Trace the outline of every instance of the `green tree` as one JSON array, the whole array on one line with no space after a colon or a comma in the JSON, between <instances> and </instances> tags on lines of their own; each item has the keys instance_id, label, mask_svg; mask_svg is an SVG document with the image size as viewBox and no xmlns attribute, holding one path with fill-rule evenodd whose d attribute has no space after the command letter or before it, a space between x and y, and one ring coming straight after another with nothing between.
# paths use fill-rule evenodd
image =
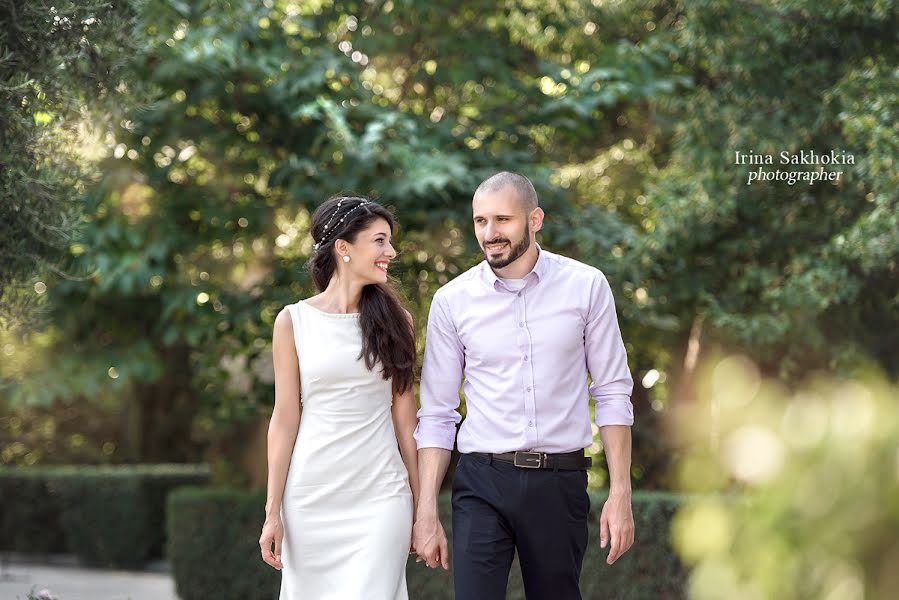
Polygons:
<instances>
[{"instance_id":1,"label":"green tree","mask_svg":"<svg viewBox=\"0 0 899 600\"><path fill-rule=\"evenodd\" d=\"M128 47L128 33L133 15L130 4L101 2L64 2L54 5L16 0L0 1L0 327L34 327L39 325L39 301L47 286L41 281L35 294L34 279L50 271L65 278L71 262L69 247L78 234L78 224L82 210L81 202L86 180L84 113L102 107L117 83L116 74L123 61L122 49Z\"/></svg>"},{"instance_id":2,"label":"green tree","mask_svg":"<svg viewBox=\"0 0 899 600\"><path fill-rule=\"evenodd\" d=\"M670 337L677 364L683 363L692 329L694 343L739 347L756 359L767 372L791 379L812 369L850 369L870 358L894 378L899 372L895 349L899 327L897 260L899 253L899 197L896 192L899 175L894 163L899 144L896 14L894 2L724 2L710 0L685 4L684 16L664 35L678 48L677 57L697 84L686 94L667 97L656 105L673 128L671 155L646 190L650 213L643 237L631 250L648 306L659 315L672 315L677 326ZM735 165L736 152L774 155L776 162L781 151L803 151L852 153L855 164L823 167L827 171L843 170L842 178L836 183L747 183L749 166ZM814 167L776 165L767 169L802 170Z\"/></svg>"},{"instance_id":3,"label":"green tree","mask_svg":"<svg viewBox=\"0 0 899 600\"><path fill-rule=\"evenodd\" d=\"M592 260L613 276L622 267L612 248L622 245L634 220L623 191L613 192L599 173L598 154L636 150L636 159L613 159L608 171L635 190L647 171L651 151L632 140L641 127L639 106L688 82L669 68L667 47L641 41L645 21L620 8L605 15L591 5L572 1L557 11L539 4L508 8L489 3L350 3L314 5L283 2L237 4L211 1L202 3L143 4L122 91L127 113L109 128L103 181L89 190L79 261L96 270L90 281L53 284L53 318L62 341L47 352L70 393L105 390L124 397L130 440L120 459L195 459L200 448L223 438L235 425L264 412L270 403L269 338L276 310L311 290L301 267L312 248L307 233L309 209L341 189L370 194L396 209L402 223L397 274L422 327L432 291L478 260L469 226L470 194L480 180L499 169L512 168L533 175L551 218L544 238L554 248ZM44 403L61 392L36 377L23 379L14 398ZM571 181L589 181L603 193L594 199L578 199ZM140 102L131 82L139 82L147 100ZM607 36L593 35L607 21Z\"/></svg>"},{"instance_id":4,"label":"green tree","mask_svg":"<svg viewBox=\"0 0 899 600\"><path fill-rule=\"evenodd\" d=\"M894 374L896 221L895 14L889 1L865 10L861 3L663 2L596 3L578 0L508 2L228 2L137 3L116 85L104 96L110 117L94 119L104 156L95 166L104 177L76 194L85 201L81 240L69 248L85 281L51 281L51 324L40 357L18 360L12 400L43 404L64 395L106 399L121 406L128 442L114 460L197 459L206 448L212 456L239 446L246 433L240 425L266 414L271 403L270 334L278 309L312 291L302 266L309 255L308 214L319 202L339 190L369 194L395 209L402 223L395 271L422 332L432 292L479 259L469 225L470 193L483 178L499 169L516 169L532 176L549 217L541 239L549 247L600 267L612 282L636 380L635 476L658 484L671 459L661 427L667 391L676 382L692 331L700 346L737 345L780 374L858 364L866 353ZM745 168L733 165L734 151L845 150L856 157L839 184L745 186Z\"/></svg>"}]
</instances>

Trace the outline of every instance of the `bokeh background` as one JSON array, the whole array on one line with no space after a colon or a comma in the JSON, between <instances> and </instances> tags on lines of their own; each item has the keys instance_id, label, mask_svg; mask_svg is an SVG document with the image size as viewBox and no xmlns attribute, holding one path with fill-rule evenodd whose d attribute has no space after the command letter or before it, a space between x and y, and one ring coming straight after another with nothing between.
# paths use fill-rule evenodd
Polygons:
<instances>
[{"instance_id":1,"label":"bokeh background","mask_svg":"<svg viewBox=\"0 0 899 600\"><path fill-rule=\"evenodd\" d=\"M888 598L899 592L899 23L895 1L698 0L0 2L0 463L9 482L2 510L31 501L20 483L24 473L121 473L112 466L204 465L204 495L263 490L266 480L265 434L273 403L271 328L279 309L314 292L304 266L312 250L308 216L321 201L338 192L363 193L392 208L400 223L394 276L415 318L422 348L429 304L436 289L481 259L469 221L472 190L488 175L507 168L526 174L536 185L547 220L538 240L544 247L601 268L612 285L634 379L633 480L639 545L621 561L627 578L606 568L599 559L584 569L585 596L606 598ZM843 171L838 182L747 183L748 165L735 164L735 152L852 154L853 164L766 166L794 171ZM82 516L52 506L59 498L85 498L51 477L30 492L48 500L48 514L66 513L58 540L40 552L68 550L113 565L98 547L85 555L71 539ZM169 536L157 522L145 557L166 556L178 576L175 514L166 514ZM607 476L598 434L589 452L597 458L589 481L599 507ZM210 597L199 583L178 579L181 598ZM247 532L261 527L262 506L250 508ZM5 550L28 551L28 535ZM4 520L8 541L21 518Z\"/></svg>"}]
</instances>

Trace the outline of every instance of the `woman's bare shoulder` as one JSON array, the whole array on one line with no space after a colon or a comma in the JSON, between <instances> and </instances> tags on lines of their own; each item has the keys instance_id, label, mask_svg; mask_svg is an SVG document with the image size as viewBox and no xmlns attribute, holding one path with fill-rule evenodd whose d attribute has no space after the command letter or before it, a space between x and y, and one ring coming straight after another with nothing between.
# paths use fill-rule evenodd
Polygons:
<instances>
[{"instance_id":1,"label":"woman's bare shoulder","mask_svg":"<svg viewBox=\"0 0 899 600\"><path fill-rule=\"evenodd\" d=\"M293 318L291 314L290 305L283 307L276 316L274 324L274 333L277 337L278 334L286 334L293 335Z\"/></svg>"}]
</instances>

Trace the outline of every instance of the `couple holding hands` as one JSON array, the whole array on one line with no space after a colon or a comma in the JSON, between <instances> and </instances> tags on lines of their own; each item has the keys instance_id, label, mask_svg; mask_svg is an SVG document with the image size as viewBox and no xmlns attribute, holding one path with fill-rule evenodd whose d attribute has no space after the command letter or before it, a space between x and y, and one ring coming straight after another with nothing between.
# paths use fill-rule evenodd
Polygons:
<instances>
[{"instance_id":1,"label":"couple holding hands","mask_svg":"<svg viewBox=\"0 0 899 600\"><path fill-rule=\"evenodd\" d=\"M458 600L505 600L510 565L517 550L527 599L580 599L579 577L588 539L587 448L593 439L588 400L591 395L610 473L610 493L600 516L600 546L611 544L607 562L611 564L634 543L630 474L633 384L608 282L598 269L542 249L535 241L544 219L532 182L518 173L500 172L483 181L472 198L474 234L487 259L439 289L430 305L418 411L412 389L416 352L412 319L387 281L388 264L397 255L391 244L394 216L377 203L356 197L333 197L314 211L311 232L316 244L308 267L319 294L286 307L276 318L274 329L275 405L268 433L268 483L265 521L259 542L263 561L282 572L280 600L400 600L408 597L404 570L410 550L431 568L451 566L447 538L439 519L437 497L455 442L461 455L452 484L453 577ZM468 413L457 434L461 386Z\"/></svg>"}]
</instances>

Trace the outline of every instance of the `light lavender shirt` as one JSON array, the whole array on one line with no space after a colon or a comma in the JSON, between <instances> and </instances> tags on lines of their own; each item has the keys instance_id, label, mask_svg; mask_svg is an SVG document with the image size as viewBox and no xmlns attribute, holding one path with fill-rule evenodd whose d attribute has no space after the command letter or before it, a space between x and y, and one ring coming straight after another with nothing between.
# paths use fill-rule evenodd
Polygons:
<instances>
[{"instance_id":1,"label":"light lavender shirt","mask_svg":"<svg viewBox=\"0 0 899 600\"><path fill-rule=\"evenodd\" d=\"M458 448L461 453L530 450L546 452L567 452L591 446L593 436L589 414L589 394L596 400L596 425L633 425L633 408L630 399L633 383L609 285L601 270L547 251L537 246L539 254L534 269L524 277L524 287L518 291L508 288L484 260L437 291L430 308L420 394L419 424L414 434L418 448L433 447L452 449L460 415L459 411L461 382L468 414L458 433ZM587 388L588 369L593 383Z\"/></svg>"}]
</instances>

